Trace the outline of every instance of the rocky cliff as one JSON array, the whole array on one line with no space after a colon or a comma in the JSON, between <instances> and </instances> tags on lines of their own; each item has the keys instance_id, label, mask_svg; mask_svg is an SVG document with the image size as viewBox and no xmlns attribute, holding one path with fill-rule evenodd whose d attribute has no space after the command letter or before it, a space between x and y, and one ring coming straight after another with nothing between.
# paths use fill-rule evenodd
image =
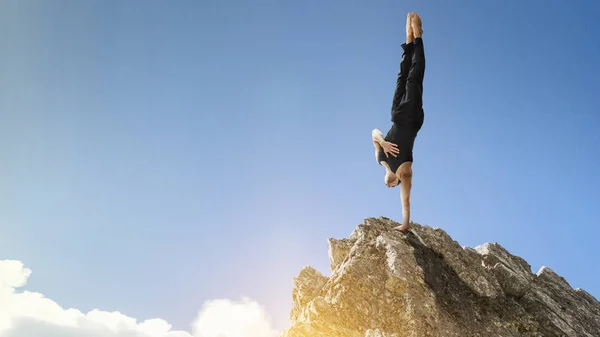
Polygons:
<instances>
[{"instance_id":1,"label":"rocky cliff","mask_svg":"<svg viewBox=\"0 0 600 337\"><path fill-rule=\"evenodd\" d=\"M409 233L403 233L390 229L398 224L386 218L369 218L355 229L348 239L329 239L329 255L331 263L331 277L326 277L312 267L304 267L294 279L293 304L291 314L292 326L282 333L281 337L360 337L483 336L557 336L600 337L600 304L593 296L581 289L573 289L566 280L547 267L542 267L535 275L531 271L531 266L523 259L510 253L500 245L487 243L476 248L462 247L441 229L413 224Z\"/></svg>"}]
</instances>

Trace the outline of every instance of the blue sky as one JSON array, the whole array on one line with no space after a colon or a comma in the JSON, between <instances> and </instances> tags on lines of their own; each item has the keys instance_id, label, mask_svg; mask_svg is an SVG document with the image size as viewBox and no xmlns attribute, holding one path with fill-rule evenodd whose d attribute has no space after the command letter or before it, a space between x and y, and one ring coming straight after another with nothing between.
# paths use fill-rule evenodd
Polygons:
<instances>
[{"instance_id":1,"label":"blue sky","mask_svg":"<svg viewBox=\"0 0 600 337\"><path fill-rule=\"evenodd\" d=\"M535 273L543 264L600 298L597 267L599 226L600 118L597 107L600 67L600 4L596 1L357 1L132 1L0 1L0 259L19 259L34 271L26 288L42 292L67 308L116 310L138 318L163 317L179 329L186 329L204 300L249 296L265 306L279 330L288 325L292 279L303 265L311 265L328 275L327 237L345 237L367 217L385 216L401 221L399 189L388 190L383 183L383 169L375 163L370 134L374 127L386 132L408 10L422 15L427 66L424 87L425 122L414 148L412 211L413 221L442 228L463 245L473 246L494 241L527 260Z\"/></svg>"}]
</instances>

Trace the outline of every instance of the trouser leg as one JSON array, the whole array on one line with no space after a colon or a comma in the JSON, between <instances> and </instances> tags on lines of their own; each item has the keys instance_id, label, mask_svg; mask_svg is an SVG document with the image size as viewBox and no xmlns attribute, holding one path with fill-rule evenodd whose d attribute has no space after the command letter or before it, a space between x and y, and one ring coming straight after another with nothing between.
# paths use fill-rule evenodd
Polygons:
<instances>
[{"instance_id":1,"label":"trouser leg","mask_svg":"<svg viewBox=\"0 0 600 337\"><path fill-rule=\"evenodd\" d=\"M422 105L423 83L425 68L425 60L423 43L422 38L415 38L411 66L407 78L405 100L407 102L414 102L420 108Z\"/></svg>"},{"instance_id":2,"label":"trouser leg","mask_svg":"<svg viewBox=\"0 0 600 337\"><path fill-rule=\"evenodd\" d=\"M420 116L422 108L423 83L425 68L425 61L423 41L422 38L415 38L413 45L413 50L410 67L405 84L404 94L396 109L392 113L393 116L392 121L400 125L413 128L419 124Z\"/></svg>"},{"instance_id":3,"label":"trouser leg","mask_svg":"<svg viewBox=\"0 0 600 337\"><path fill-rule=\"evenodd\" d=\"M399 108L406 91L406 85L410 70L412 62L413 50L414 45L412 42L408 44L402 44L403 51L402 58L400 65L400 71L397 78L397 83L393 98L392 107L392 112Z\"/></svg>"}]
</instances>

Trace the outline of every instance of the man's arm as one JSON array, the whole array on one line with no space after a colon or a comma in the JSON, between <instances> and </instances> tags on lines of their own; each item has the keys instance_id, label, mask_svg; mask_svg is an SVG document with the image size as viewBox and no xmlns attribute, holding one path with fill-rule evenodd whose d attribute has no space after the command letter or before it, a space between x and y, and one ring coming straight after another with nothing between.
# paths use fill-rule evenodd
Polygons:
<instances>
[{"instance_id":1,"label":"man's arm","mask_svg":"<svg viewBox=\"0 0 600 337\"><path fill-rule=\"evenodd\" d=\"M375 128L372 132L372 137L374 144L378 145L381 147L385 140L380 130L376 129Z\"/></svg>"},{"instance_id":2,"label":"man's arm","mask_svg":"<svg viewBox=\"0 0 600 337\"><path fill-rule=\"evenodd\" d=\"M395 158L399 152L398 146L385 140L382 133L377 129L372 130L372 139L377 152L383 150L387 158L391 153Z\"/></svg>"}]
</instances>

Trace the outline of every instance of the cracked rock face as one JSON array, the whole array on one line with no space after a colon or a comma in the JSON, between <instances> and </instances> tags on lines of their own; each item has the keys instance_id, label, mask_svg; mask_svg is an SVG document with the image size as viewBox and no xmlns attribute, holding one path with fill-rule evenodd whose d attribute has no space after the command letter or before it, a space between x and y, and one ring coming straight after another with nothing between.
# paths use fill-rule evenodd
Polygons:
<instances>
[{"instance_id":1,"label":"cracked rock face","mask_svg":"<svg viewBox=\"0 0 600 337\"><path fill-rule=\"evenodd\" d=\"M566 280L544 266L535 275L526 261L511 254L497 243L487 243L476 248L462 247L441 229L413 224L409 233L402 233L392 230L398 223L385 218L369 218L355 229L348 239L328 239L331 277L327 277L310 267L304 267L294 279L291 327L282 333L281 337L352 337L491 336L600 337L600 303L588 293L580 289L573 289Z\"/></svg>"}]
</instances>

